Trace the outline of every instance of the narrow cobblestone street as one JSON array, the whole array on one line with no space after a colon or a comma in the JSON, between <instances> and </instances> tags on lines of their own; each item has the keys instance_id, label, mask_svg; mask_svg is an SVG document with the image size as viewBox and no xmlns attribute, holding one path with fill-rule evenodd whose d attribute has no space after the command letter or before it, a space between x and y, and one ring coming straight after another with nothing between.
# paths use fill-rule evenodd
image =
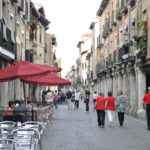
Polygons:
<instances>
[{"instance_id":1,"label":"narrow cobblestone street","mask_svg":"<svg viewBox=\"0 0 150 150\"><path fill-rule=\"evenodd\" d=\"M53 120L49 125L46 134L43 138L43 142L42 144L43 150L149 150L150 148L150 133L146 129L146 125L144 121L135 119L130 117L127 117L127 121L125 127L121 128L118 125L117 121L115 121L115 127L113 128L108 127L107 122L105 129L98 128L96 120L96 113L92 110L88 113L87 114L84 110L83 104L78 111L68 111L66 105L61 105L55 113Z\"/></svg>"}]
</instances>

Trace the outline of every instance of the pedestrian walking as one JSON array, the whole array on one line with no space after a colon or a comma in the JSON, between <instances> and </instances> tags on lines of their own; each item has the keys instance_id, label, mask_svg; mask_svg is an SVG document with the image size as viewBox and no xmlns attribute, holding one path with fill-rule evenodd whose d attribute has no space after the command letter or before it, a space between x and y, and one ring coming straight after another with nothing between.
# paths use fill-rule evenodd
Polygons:
<instances>
[{"instance_id":1,"label":"pedestrian walking","mask_svg":"<svg viewBox=\"0 0 150 150\"><path fill-rule=\"evenodd\" d=\"M46 91L44 89L42 92L42 104L46 104L46 97L45 99L46 95Z\"/></svg>"},{"instance_id":2,"label":"pedestrian walking","mask_svg":"<svg viewBox=\"0 0 150 150\"><path fill-rule=\"evenodd\" d=\"M22 112L22 110L21 105L19 100L16 100L14 107L14 121L17 122L23 122L23 118L21 114Z\"/></svg>"},{"instance_id":3,"label":"pedestrian walking","mask_svg":"<svg viewBox=\"0 0 150 150\"><path fill-rule=\"evenodd\" d=\"M149 130L150 132L150 87L148 87L148 91L144 96L143 100L144 102L144 106L146 107L146 111L147 125L147 130Z\"/></svg>"},{"instance_id":4,"label":"pedestrian walking","mask_svg":"<svg viewBox=\"0 0 150 150\"><path fill-rule=\"evenodd\" d=\"M75 106L74 108L77 109L79 108L80 95L80 92L77 90L75 93L75 104L74 102Z\"/></svg>"},{"instance_id":5,"label":"pedestrian walking","mask_svg":"<svg viewBox=\"0 0 150 150\"><path fill-rule=\"evenodd\" d=\"M115 107L116 103L115 105L116 101L114 96L112 96L112 92L108 92L108 97L106 99L106 107L108 119L109 125L111 128L113 125L115 111Z\"/></svg>"},{"instance_id":6,"label":"pedestrian walking","mask_svg":"<svg viewBox=\"0 0 150 150\"><path fill-rule=\"evenodd\" d=\"M53 91L48 90L47 94L46 95L46 100L47 104L49 104L52 108L54 104L53 103Z\"/></svg>"},{"instance_id":7,"label":"pedestrian walking","mask_svg":"<svg viewBox=\"0 0 150 150\"><path fill-rule=\"evenodd\" d=\"M55 92L55 93L53 97L53 100L55 108L56 110L58 107L58 95L56 91Z\"/></svg>"},{"instance_id":8,"label":"pedestrian walking","mask_svg":"<svg viewBox=\"0 0 150 150\"><path fill-rule=\"evenodd\" d=\"M117 97L117 101L116 108L118 115L118 120L121 127L123 126L124 122L125 114L127 110L128 106L128 96L122 93L124 92L120 91L119 95Z\"/></svg>"},{"instance_id":9,"label":"pedestrian walking","mask_svg":"<svg viewBox=\"0 0 150 150\"><path fill-rule=\"evenodd\" d=\"M71 105L72 101L71 103L72 96L72 92L69 90L66 94L67 101L68 109L69 111L71 109Z\"/></svg>"},{"instance_id":10,"label":"pedestrian walking","mask_svg":"<svg viewBox=\"0 0 150 150\"><path fill-rule=\"evenodd\" d=\"M100 92L99 96L97 96L95 104L95 106L97 113L97 118L98 126L104 128L105 124L105 106L106 102L103 94L101 93Z\"/></svg>"},{"instance_id":11,"label":"pedestrian walking","mask_svg":"<svg viewBox=\"0 0 150 150\"><path fill-rule=\"evenodd\" d=\"M9 101L8 104L8 105L5 110L4 115L4 119L3 117L4 121L14 121L14 102L13 101Z\"/></svg>"},{"instance_id":12,"label":"pedestrian walking","mask_svg":"<svg viewBox=\"0 0 150 150\"><path fill-rule=\"evenodd\" d=\"M86 108L86 112L89 112L89 107L90 95L90 91L86 90L85 93L85 97L84 101Z\"/></svg>"},{"instance_id":13,"label":"pedestrian walking","mask_svg":"<svg viewBox=\"0 0 150 150\"><path fill-rule=\"evenodd\" d=\"M96 99L98 95L96 91L93 93L93 109L95 112L95 107Z\"/></svg>"}]
</instances>

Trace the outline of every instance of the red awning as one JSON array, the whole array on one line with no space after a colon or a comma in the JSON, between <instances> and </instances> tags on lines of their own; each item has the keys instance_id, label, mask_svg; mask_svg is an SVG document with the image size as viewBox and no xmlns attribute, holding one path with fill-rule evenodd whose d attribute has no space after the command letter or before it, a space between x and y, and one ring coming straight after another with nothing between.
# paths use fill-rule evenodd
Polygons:
<instances>
[{"instance_id":1,"label":"red awning","mask_svg":"<svg viewBox=\"0 0 150 150\"><path fill-rule=\"evenodd\" d=\"M12 64L6 68L5 69L1 69L0 72L0 82L2 82L12 80L18 78L20 78L26 76L30 76L35 75L42 74L50 72L54 72L61 71L58 68L54 67L50 67L46 65L43 65L35 64L25 61L17 61L16 63Z\"/></svg>"},{"instance_id":2,"label":"red awning","mask_svg":"<svg viewBox=\"0 0 150 150\"><path fill-rule=\"evenodd\" d=\"M22 79L24 82L33 84L37 84L45 86L51 85L55 86L56 85L71 85L71 82L70 81L56 76L56 73L47 73L49 74L44 74L40 75L24 77Z\"/></svg>"}]
</instances>

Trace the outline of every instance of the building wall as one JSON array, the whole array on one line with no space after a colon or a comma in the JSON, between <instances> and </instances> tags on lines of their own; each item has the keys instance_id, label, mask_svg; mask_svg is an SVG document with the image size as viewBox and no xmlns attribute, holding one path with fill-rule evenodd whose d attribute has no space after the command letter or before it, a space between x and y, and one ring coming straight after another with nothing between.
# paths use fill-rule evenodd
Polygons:
<instances>
[{"instance_id":1,"label":"building wall","mask_svg":"<svg viewBox=\"0 0 150 150\"><path fill-rule=\"evenodd\" d=\"M128 3L123 3L122 4L123 0L109 0L106 6L100 5L100 7L97 14L98 14L100 29L99 33L100 35L101 41L103 41L103 45L99 48L97 54L99 54L100 62L97 72L98 79L97 83L98 83L97 89L104 93L106 97L108 92L108 91L112 91L116 97L118 93L121 90L128 95L131 107L130 108L130 113L137 116L144 116L143 105L143 97L146 90L149 85L150 85L149 80L149 67L150 69L148 58L149 58L149 42L146 44L148 47L147 48L143 47L140 40L144 38L143 37L148 31L147 41L149 41L149 32L150 28L149 23L149 12L150 2L143 0L137 0L137 4L136 2L135 5L131 5L131 1L128 1ZM143 21L145 25L148 20L148 28L143 27ZM107 27L108 18L110 21ZM115 18L111 16L115 13ZM102 13L99 12L103 9ZM147 67L145 68L145 64Z\"/></svg>"},{"instance_id":2,"label":"building wall","mask_svg":"<svg viewBox=\"0 0 150 150\"><path fill-rule=\"evenodd\" d=\"M15 30L15 6L14 8L10 1L6 0L4 0L0 2L0 19L3 19L3 39L5 35L5 37L6 43L7 41L6 47L3 42L1 43L0 44L0 50L1 48L0 55L0 60L1 60L0 64L1 68L4 68L12 62L15 58L15 49L10 49L7 47L10 42L8 39L8 38L11 39L11 43L12 41L15 45L15 36L14 38ZM0 101L1 105L6 105L8 101L13 99L15 91L14 92L15 86L14 81L9 82L0 84ZM11 34L9 33L9 38L6 34L6 29L10 31L9 32L11 32Z\"/></svg>"},{"instance_id":3,"label":"building wall","mask_svg":"<svg viewBox=\"0 0 150 150\"><path fill-rule=\"evenodd\" d=\"M16 3L12 4L10 0L1 0L0 3L0 19L3 19L3 22L5 22L5 28L6 28L10 29L11 33L11 41L15 44L13 48L15 49L9 49L0 44L0 68L5 68L7 65L12 63L17 60L25 60L30 61L35 63L44 64L45 49L46 37L45 38L46 30L47 28L49 23L45 16L45 14L41 14L38 9L35 8L33 3L29 0L24 0L22 4L20 0ZM0 102L2 105L6 105L9 100L20 99L24 97L23 85L19 80L15 80L15 81L6 82L0 84ZM30 57L26 58L26 51L30 51L31 56L33 55L34 58ZM29 96L29 88L27 85L25 89L26 93L24 95ZM37 29L36 34L31 34L31 28L35 28ZM10 37L6 37L6 32L3 32L7 42ZM37 94L37 99L39 98L40 94L40 88ZM33 25L32 27L33 23L35 23L34 26Z\"/></svg>"},{"instance_id":4,"label":"building wall","mask_svg":"<svg viewBox=\"0 0 150 150\"><path fill-rule=\"evenodd\" d=\"M34 63L40 64L44 64L44 59L45 45L45 30L43 26L39 23L37 25L37 32L36 33L37 39L34 41L36 46L34 48L35 55L34 56Z\"/></svg>"},{"instance_id":5,"label":"building wall","mask_svg":"<svg viewBox=\"0 0 150 150\"><path fill-rule=\"evenodd\" d=\"M46 47L45 58L45 64L47 64L51 66L52 64L53 66L53 52L52 39L52 35L47 33L46 36L46 45L45 49Z\"/></svg>"}]
</instances>

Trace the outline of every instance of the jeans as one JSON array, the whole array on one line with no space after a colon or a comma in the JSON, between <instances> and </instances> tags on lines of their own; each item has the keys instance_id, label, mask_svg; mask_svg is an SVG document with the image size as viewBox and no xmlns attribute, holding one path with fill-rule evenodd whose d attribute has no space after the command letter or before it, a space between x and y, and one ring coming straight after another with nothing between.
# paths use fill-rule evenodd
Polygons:
<instances>
[{"instance_id":1,"label":"jeans","mask_svg":"<svg viewBox=\"0 0 150 150\"><path fill-rule=\"evenodd\" d=\"M89 103L86 102L86 111L89 111Z\"/></svg>"},{"instance_id":2,"label":"jeans","mask_svg":"<svg viewBox=\"0 0 150 150\"><path fill-rule=\"evenodd\" d=\"M104 126L105 124L105 110L97 110L97 116L98 126Z\"/></svg>"},{"instance_id":3,"label":"jeans","mask_svg":"<svg viewBox=\"0 0 150 150\"><path fill-rule=\"evenodd\" d=\"M118 118L120 126L123 126L124 120L124 112L118 112Z\"/></svg>"},{"instance_id":4,"label":"jeans","mask_svg":"<svg viewBox=\"0 0 150 150\"><path fill-rule=\"evenodd\" d=\"M150 129L150 104L146 104L146 111L147 123L147 127L149 131Z\"/></svg>"},{"instance_id":5,"label":"jeans","mask_svg":"<svg viewBox=\"0 0 150 150\"><path fill-rule=\"evenodd\" d=\"M79 107L79 101L77 100L75 100L75 108L78 109Z\"/></svg>"}]
</instances>

